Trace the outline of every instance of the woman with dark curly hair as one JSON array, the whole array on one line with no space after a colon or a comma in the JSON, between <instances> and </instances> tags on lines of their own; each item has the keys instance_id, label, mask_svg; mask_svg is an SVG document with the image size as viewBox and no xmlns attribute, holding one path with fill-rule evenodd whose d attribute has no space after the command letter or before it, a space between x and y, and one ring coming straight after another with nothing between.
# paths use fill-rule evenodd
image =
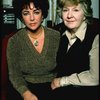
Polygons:
<instances>
[{"instance_id":1,"label":"woman with dark curly hair","mask_svg":"<svg viewBox=\"0 0 100 100\"><path fill-rule=\"evenodd\" d=\"M48 13L49 5L48 0L14 0L13 3L13 5L16 17L20 19L25 25L26 27L21 29L17 32L9 39L7 49L7 58L8 64L9 78L14 87L22 97L20 100L24 99L25 100L49 100L47 99L51 97L48 95L50 95L52 90L50 84L52 80L56 77L56 72L52 71L55 69L56 65L56 56L58 49L59 44L60 34L59 32L42 25L43 20L47 17Z\"/></svg>"}]
</instances>

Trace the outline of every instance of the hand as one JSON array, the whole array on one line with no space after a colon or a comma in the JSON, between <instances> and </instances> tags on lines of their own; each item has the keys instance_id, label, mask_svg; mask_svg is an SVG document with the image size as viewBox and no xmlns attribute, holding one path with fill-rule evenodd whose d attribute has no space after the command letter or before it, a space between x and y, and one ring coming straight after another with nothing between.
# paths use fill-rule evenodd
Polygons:
<instances>
[{"instance_id":1,"label":"hand","mask_svg":"<svg viewBox=\"0 0 100 100\"><path fill-rule=\"evenodd\" d=\"M60 87L60 79L62 78L56 78L52 81L51 86L52 90L56 89L56 88Z\"/></svg>"},{"instance_id":2,"label":"hand","mask_svg":"<svg viewBox=\"0 0 100 100\"><path fill-rule=\"evenodd\" d=\"M38 100L37 96L36 95L31 93L30 91L27 91L23 94L24 100Z\"/></svg>"}]
</instances>

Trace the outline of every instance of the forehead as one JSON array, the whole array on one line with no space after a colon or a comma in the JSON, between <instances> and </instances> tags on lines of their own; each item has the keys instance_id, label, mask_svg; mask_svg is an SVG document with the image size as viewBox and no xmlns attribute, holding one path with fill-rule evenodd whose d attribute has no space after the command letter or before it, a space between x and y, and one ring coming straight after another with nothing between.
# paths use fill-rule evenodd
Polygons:
<instances>
[{"instance_id":1,"label":"forehead","mask_svg":"<svg viewBox=\"0 0 100 100\"><path fill-rule=\"evenodd\" d=\"M69 8L67 7L76 8L81 8L81 4L75 5L77 4L73 4L71 5L64 5L63 9L64 8Z\"/></svg>"},{"instance_id":2,"label":"forehead","mask_svg":"<svg viewBox=\"0 0 100 100\"><path fill-rule=\"evenodd\" d=\"M34 4L32 3L31 2L29 6L30 8L31 9L35 8Z\"/></svg>"}]
</instances>

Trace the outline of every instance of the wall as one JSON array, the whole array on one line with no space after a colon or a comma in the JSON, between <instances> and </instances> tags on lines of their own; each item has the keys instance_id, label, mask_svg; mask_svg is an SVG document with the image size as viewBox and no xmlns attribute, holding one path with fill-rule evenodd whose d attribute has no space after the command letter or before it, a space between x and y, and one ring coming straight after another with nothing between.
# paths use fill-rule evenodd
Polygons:
<instances>
[{"instance_id":1,"label":"wall","mask_svg":"<svg viewBox=\"0 0 100 100\"><path fill-rule=\"evenodd\" d=\"M99 18L100 17L99 12L99 0L91 0L92 2L93 12L93 16L97 18Z\"/></svg>"}]
</instances>

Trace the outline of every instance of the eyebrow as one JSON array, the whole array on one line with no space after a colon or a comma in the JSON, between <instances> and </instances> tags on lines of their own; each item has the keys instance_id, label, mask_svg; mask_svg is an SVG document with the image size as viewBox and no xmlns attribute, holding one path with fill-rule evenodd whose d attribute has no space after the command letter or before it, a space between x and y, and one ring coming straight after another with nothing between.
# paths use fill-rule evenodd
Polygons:
<instances>
[{"instance_id":1,"label":"eyebrow","mask_svg":"<svg viewBox=\"0 0 100 100\"><path fill-rule=\"evenodd\" d=\"M23 9L23 11L28 11L30 9L25 9L27 8ZM37 9L33 9L33 11L41 10L37 8L35 8ZM30 10L32 10L31 8Z\"/></svg>"}]
</instances>

